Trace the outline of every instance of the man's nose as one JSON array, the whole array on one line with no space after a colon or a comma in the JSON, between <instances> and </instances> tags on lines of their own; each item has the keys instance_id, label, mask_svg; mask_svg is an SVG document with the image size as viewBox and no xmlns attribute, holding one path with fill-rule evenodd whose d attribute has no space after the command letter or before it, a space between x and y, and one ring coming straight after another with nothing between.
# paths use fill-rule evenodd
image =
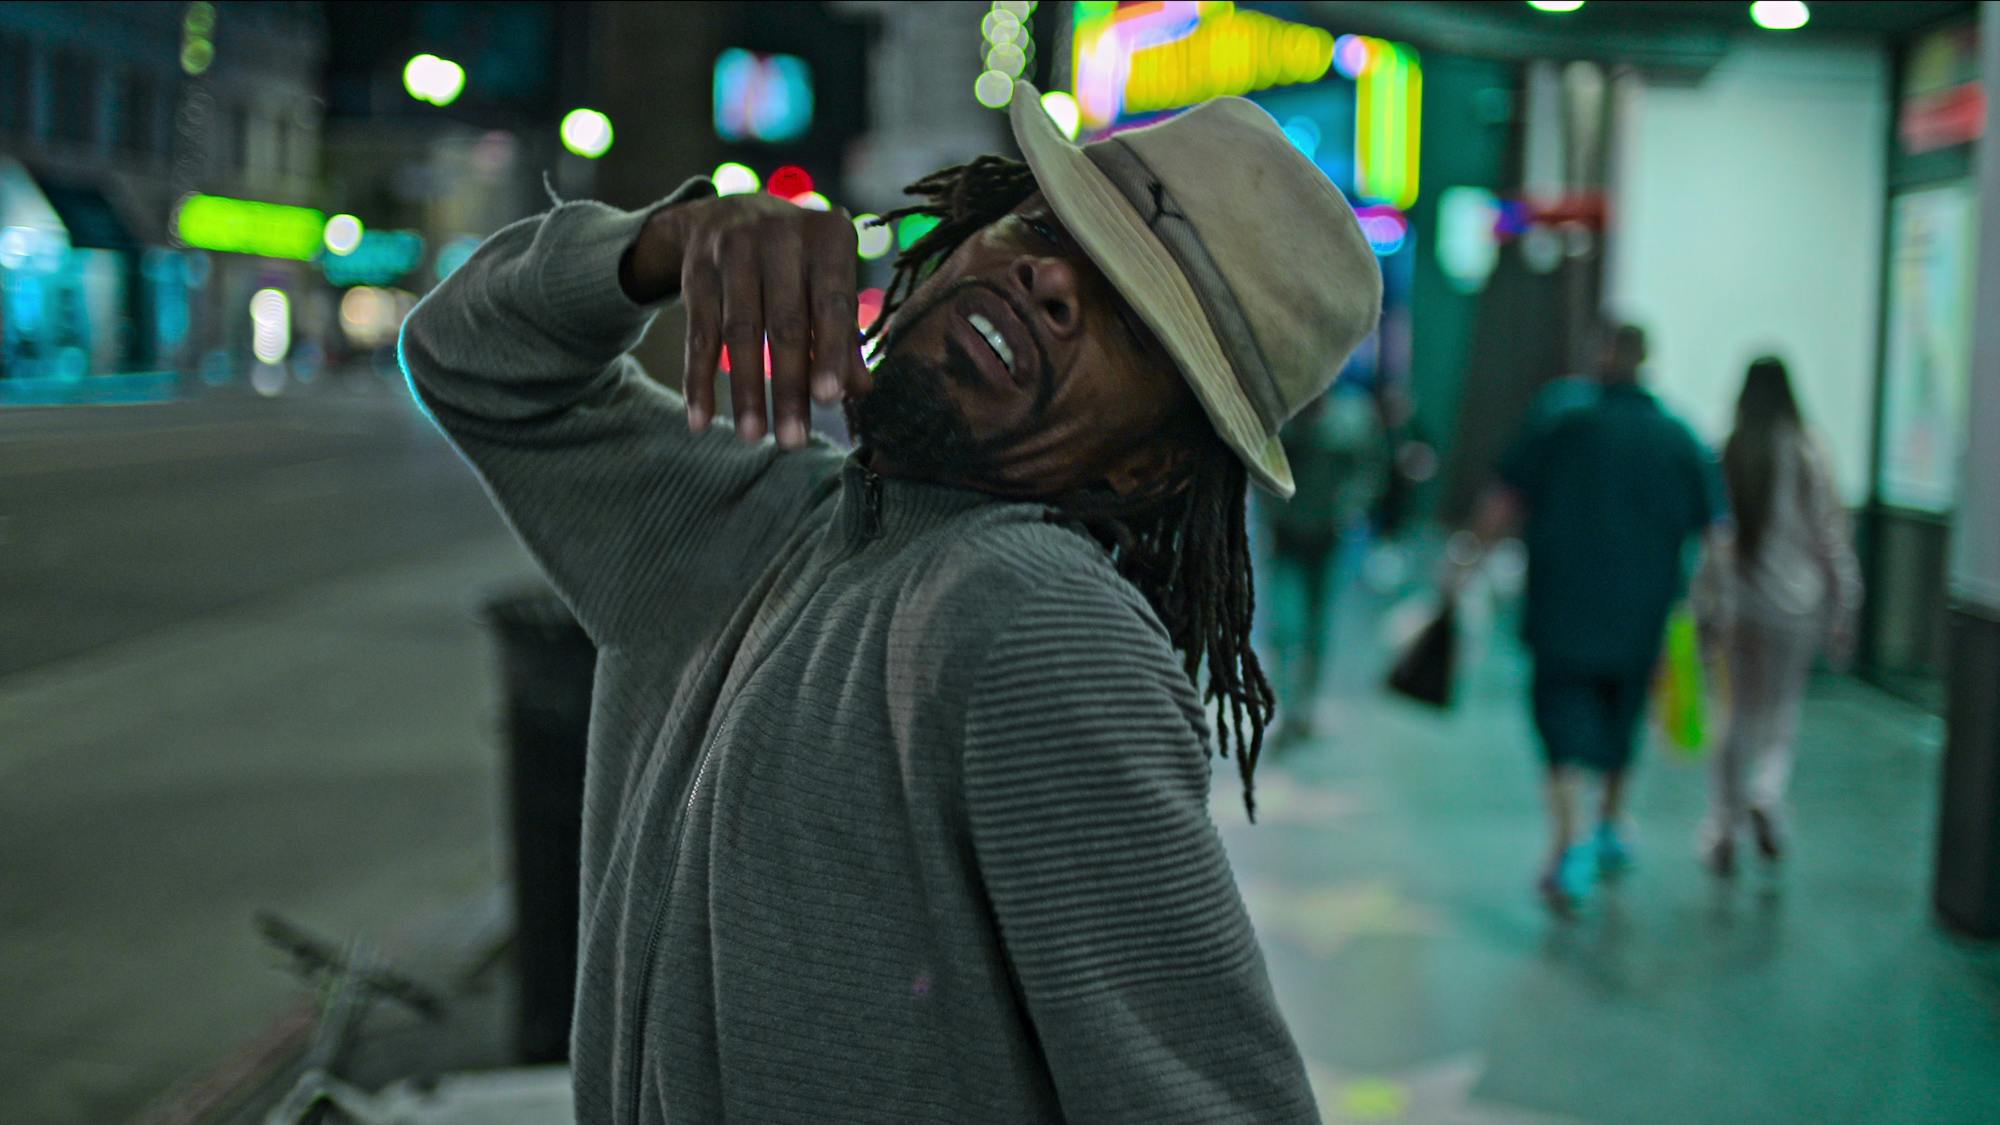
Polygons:
<instances>
[{"instance_id":1,"label":"man's nose","mask_svg":"<svg viewBox=\"0 0 2000 1125\"><path fill-rule=\"evenodd\" d=\"M1012 278L1020 294L1034 311L1042 329L1056 339L1070 339L1082 330L1083 322L1077 275L1073 266L1057 257L1022 256L1012 266Z\"/></svg>"}]
</instances>

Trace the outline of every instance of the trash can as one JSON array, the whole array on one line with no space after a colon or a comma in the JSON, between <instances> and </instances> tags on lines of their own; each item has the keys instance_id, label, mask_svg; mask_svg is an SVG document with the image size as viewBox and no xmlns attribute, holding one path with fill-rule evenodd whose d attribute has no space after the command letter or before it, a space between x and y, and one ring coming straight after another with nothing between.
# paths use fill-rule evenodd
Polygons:
<instances>
[{"instance_id":1,"label":"trash can","mask_svg":"<svg viewBox=\"0 0 2000 1125\"><path fill-rule=\"evenodd\" d=\"M576 975L582 801L587 735L596 653L593 645L559 598L545 589L507 593L487 601L484 615L497 643L503 687L508 816L516 916L516 950L520 983L520 1001L515 1032L518 1057L525 1064L567 1060Z\"/></svg>"}]
</instances>

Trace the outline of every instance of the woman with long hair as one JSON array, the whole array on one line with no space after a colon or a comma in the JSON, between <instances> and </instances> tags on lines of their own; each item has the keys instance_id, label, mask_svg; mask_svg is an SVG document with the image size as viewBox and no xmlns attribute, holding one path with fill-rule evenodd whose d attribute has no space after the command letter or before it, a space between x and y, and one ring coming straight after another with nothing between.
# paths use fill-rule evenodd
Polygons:
<instances>
[{"instance_id":1,"label":"woman with long hair","mask_svg":"<svg viewBox=\"0 0 2000 1125\"><path fill-rule=\"evenodd\" d=\"M1804 425L1785 364L1769 355L1751 362L1737 406L1735 427L1724 449L1723 470L1736 525L1733 544L1710 557L1701 583L1734 623L1725 646L1731 705L1726 734L1713 762L1711 808L1700 839L1702 860L1719 876L1733 874L1737 840L1747 831L1763 858L1774 863L1787 846L1784 800L1792 766L1793 745L1807 674L1823 639L1834 659L1844 661L1851 652L1854 620L1862 587L1845 517L1823 453Z\"/></svg>"}]
</instances>

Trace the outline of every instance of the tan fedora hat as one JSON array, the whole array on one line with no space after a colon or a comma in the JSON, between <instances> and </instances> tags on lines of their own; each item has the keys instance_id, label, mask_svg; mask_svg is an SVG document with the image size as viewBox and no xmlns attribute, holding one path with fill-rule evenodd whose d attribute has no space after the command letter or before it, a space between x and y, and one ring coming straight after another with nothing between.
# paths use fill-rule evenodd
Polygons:
<instances>
[{"instance_id":1,"label":"tan fedora hat","mask_svg":"<svg viewBox=\"0 0 2000 1125\"><path fill-rule=\"evenodd\" d=\"M1239 455L1260 487L1288 499L1296 488L1277 432L1298 410L1321 395L1379 319L1382 285L1377 261L1341 191L1292 144L1266 110L1241 97L1217 97L1168 120L1079 147L1067 140L1043 108L1034 85L1019 82L1010 108L1013 133L1052 208L1121 295L1163 342L1223 440Z\"/></svg>"}]
</instances>

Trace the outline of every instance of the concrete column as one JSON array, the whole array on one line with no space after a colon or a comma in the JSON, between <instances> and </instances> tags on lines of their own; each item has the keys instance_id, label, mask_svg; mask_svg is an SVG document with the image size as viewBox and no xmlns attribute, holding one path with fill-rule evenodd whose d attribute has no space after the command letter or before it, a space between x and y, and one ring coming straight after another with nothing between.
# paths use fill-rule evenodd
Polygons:
<instances>
[{"instance_id":1,"label":"concrete column","mask_svg":"<svg viewBox=\"0 0 2000 1125\"><path fill-rule=\"evenodd\" d=\"M1951 626L1947 720L1934 900L1945 924L1974 936L2000 939L2000 490L1994 487L2000 480L2000 317L1977 316L1968 391L1968 436L1950 566ZM1976 308L1992 308L2000 299L2000 151L1991 117L1976 160L1979 215ZM2000 2L1981 2L1981 79L1989 93L2000 88Z\"/></svg>"}]
</instances>

